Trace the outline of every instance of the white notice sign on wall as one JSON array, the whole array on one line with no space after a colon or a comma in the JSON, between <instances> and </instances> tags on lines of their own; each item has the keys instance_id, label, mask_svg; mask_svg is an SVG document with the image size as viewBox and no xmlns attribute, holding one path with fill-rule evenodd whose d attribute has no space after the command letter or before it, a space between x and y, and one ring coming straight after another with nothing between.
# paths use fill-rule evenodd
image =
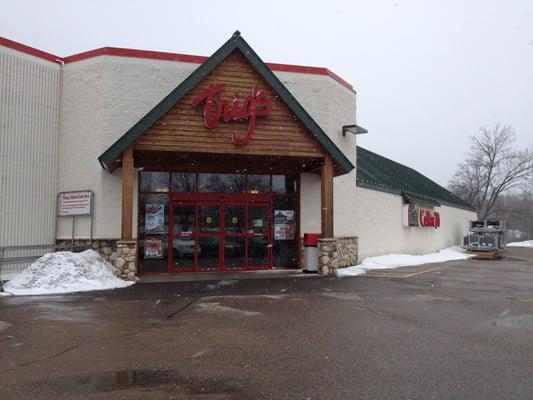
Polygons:
<instances>
[{"instance_id":1,"label":"white notice sign on wall","mask_svg":"<svg viewBox=\"0 0 533 400\"><path fill-rule=\"evenodd\" d=\"M58 215L61 216L89 215L91 214L92 191L80 191L78 192L65 192L59 193L58 198Z\"/></svg>"}]
</instances>

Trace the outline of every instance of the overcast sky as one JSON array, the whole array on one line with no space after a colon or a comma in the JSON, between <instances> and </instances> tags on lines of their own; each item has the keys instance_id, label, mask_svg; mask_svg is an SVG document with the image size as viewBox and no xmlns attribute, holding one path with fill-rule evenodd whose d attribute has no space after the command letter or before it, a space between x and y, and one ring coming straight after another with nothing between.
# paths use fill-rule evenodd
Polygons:
<instances>
[{"instance_id":1,"label":"overcast sky","mask_svg":"<svg viewBox=\"0 0 533 400\"><path fill-rule=\"evenodd\" d=\"M470 135L477 133L479 126L491 126L497 122L510 124L515 128L520 146L533 145L533 0L473 1L416 1L412 0L372 1L252 1L229 0L219 1L66 1L3 1L0 5L0 35L61 56L65 56L103 46L113 46L205 55L211 55L237 28L264 61L327 67L354 85L358 94L358 124L368 129L370 134L358 136L358 144L416 169L442 184L446 184L469 147Z\"/></svg>"}]
</instances>

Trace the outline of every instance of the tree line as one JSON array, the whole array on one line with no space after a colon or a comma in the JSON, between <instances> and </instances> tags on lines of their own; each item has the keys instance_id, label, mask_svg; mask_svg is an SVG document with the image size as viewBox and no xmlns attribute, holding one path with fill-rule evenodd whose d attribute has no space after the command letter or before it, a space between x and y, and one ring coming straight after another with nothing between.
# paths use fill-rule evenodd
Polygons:
<instances>
[{"instance_id":1,"label":"tree line","mask_svg":"<svg viewBox=\"0 0 533 400\"><path fill-rule=\"evenodd\" d=\"M460 163L456 172L450 180L449 187L452 192L469 203L477 209L479 219L499 219L506 220L510 239L533 239L533 151L529 148L519 149L516 145L516 134L510 125L496 124L491 128L481 127L479 133L471 138L471 147L464 160Z\"/></svg>"}]
</instances>

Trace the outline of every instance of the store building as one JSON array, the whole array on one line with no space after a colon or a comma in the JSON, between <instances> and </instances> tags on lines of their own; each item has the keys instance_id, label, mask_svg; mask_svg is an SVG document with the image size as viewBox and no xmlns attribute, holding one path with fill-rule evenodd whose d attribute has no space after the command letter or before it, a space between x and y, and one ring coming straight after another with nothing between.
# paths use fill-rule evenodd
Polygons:
<instances>
[{"instance_id":1,"label":"store building","mask_svg":"<svg viewBox=\"0 0 533 400\"><path fill-rule=\"evenodd\" d=\"M337 268L352 265L361 257L392 252L423 253L458 243L475 211L467 204L417 172L356 146L356 94L351 85L325 68L264 63L237 32L210 57L113 48L104 48L62 58L0 38L0 59L2 138L0 149L1 205L0 245L6 245L92 239L93 245L127 277L142 273L227 271L301 267L302 238L305 233L320 233L320 271L327 276ZM90 215L72 216L76 207L90 209Z\"/></svg>"}]
</instances>

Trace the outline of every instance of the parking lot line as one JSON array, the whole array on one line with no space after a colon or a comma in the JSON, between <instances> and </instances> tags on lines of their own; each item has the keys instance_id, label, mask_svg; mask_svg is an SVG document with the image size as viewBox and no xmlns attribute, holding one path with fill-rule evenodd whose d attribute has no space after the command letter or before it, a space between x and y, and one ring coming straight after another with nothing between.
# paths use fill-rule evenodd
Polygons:
<instances>
[{"instance_id":1,"label":"parking lot line","mask_svg":"<svg viewBox=\"0 0 533 400\"><path fill-rule=\"evenodd\" d=\"M439 265L438 267L426 268L422 270L416 270L421 266L410 267L406 267L406 269L409 268L409 271L402 270L402 268L396 269L384 270L377 272L369 271L365 276L376 277L386 277L407 278L438 270L451 267L452 267L461 263L458 262L450 264L444 265Z\"/></svg>"}]
</instances>

